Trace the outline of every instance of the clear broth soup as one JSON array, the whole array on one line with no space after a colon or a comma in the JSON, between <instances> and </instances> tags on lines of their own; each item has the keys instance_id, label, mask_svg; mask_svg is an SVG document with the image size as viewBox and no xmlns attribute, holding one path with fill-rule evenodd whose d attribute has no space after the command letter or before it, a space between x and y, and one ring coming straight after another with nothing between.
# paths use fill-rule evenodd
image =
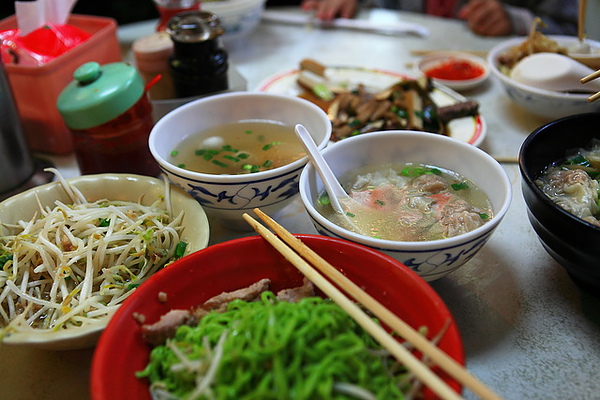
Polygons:
<instances>
[{"instance_id":1,"label":"clear broth soup","mask_svg":"<svg viewBox=\"0 0 600 400\"><path fill-rule=\"evenodd\" d=\"M186 138L170 153L169 162L181 168L197 172L212 174L240 174L253 173L272 169L286 165L307 155L295 134L292 126L272 121L241 121L213 127Z\"/></svg>"},{"instance_id":2,"label":"clear broth soup","mask_svg":"<svg viewBox=\"0 0 600 400\"><path fill-rule=\"evenodd\" d=\"M342 216L333 210L326 193L321 194L316 204L317 210L325 217L337 225L364 235L381 239L397 241L422 241L437 240L460 235L481 226L493 217L492 207L485 193L473 182L452 171L434 166L418 164L388 164L360 169L340 179L348 194L355 200L344 203L346 214Z\"/></svg>"}]
</instances>

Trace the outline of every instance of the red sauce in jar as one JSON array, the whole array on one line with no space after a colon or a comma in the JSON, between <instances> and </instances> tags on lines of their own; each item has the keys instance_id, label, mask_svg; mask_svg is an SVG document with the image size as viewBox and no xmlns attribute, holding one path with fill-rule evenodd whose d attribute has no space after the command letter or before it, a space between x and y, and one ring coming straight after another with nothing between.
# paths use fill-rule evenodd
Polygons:
<instances>
[{"instance_id":1,"label":"red sauce in jar","mask_svg":"<svg viewBox=\"0 0 600 400\"><path fill-rule=\"evenodd\" d=\"M467 80L476 78L482 76L484 73L484 69L480 66L467 60L450 59L424 71L428 77L449 80Z\"/></svg>"},{"instance_id":2,"label":"red sauce in jar","mask_svg":"<svg viewBox=\"0 0 600 400\"><path fill-rule=\"evenodd\" d=\"M110 173L129 173L153 176L157 176L160 172L159 166L154 159L148 146L148 137L153 126L152 111L152 106L145 93L137 103L124 113L112 120L101 125L83 130L71 130L74 141L75 153L81 174Z\"/></svg>"}]
</instances>

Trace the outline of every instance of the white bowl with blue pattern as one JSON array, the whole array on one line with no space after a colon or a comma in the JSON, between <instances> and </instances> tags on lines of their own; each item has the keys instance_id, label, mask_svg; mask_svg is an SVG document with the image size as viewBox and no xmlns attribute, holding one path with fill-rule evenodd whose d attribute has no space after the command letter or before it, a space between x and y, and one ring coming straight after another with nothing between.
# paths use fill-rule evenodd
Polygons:
<instances>
[{"instance_id":1,"label":"white bowl with blue pattern","mask_svg":"<svg viewBox=\"0 0 600 400\"><path fill-rule=\"evenodd\" d=\"M505 41L492 48L488 54L488 62L493 76L500 80L509 98L520 107L537 116L548 120L552 120L567 116L576 114L600 111L600 102L589 102L588 98L591 93L569 93L540 89L517 82L505 74L499 67L498 58L512 48L520 45L527 38L517 37ZM578 37L555 35L548 35L551 39L568 48L578 43ZM600 43L586 39L586 43L600 52ZM585 84L580 87L585 90Z\"/></svg>"},{"instance_id":2,"label":"white bowl with blue pattern","mask_svg":"<svg viewBox=\"0 0 600 400\"><path fill-rule=\"evenodd\" d=\"M324 111L313 103L298 97L258 92L234 92L205 97L186 104L170 112L158 121L152 130L149 139L150 150L163 172L172 183L182 188L200 203L208 215L227 228L235 230L248 230L252 228L242 219L242 214L258 207L267 213L272 215L290 203L297 196L300 173L309 159L304 157L289 164L269 170L254 173L234 175L228 174L206 174L183 169L169 162L169 154L184 138L215 126L246 120L257 120L276 121L288 125L302 124L309 130L319 149L323 149L327 144L331 134L331 123Z\"/></svg>"},{"instance_id":3,"label":"white bowl with blue pattern","mask_svg":"<svg viewBox=\"0 0 600 400\"><path fill-rule=\"evenodd\" d=\"M433 165L451 170L471 180L485 192L492 206L493 218L475 230L454 237L438 240L414 242L405 242L379 239L358 234L334 224L317 211L315 205L319 197L324 191L324 185L311 164L306 167L300 178L300 197L318 232L323 235L345 239L380 251L396 259L414 271L427 281L434 281L454 271L468 261L484 246L507 212L512 198L512 190L510 180L501 165L489 155L476 147L442 135L430 133L410 131L385 131L356 136L335 143L323 150L323 155L337 177L341 177L357 168L390 163L416 163Z\"/></svg>"}]
</instances>

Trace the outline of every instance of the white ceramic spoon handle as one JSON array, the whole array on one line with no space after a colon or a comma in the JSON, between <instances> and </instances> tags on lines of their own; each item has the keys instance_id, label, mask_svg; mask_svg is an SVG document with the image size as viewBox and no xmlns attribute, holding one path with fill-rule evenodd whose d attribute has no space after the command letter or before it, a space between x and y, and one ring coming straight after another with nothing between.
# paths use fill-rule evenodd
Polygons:
<instances>
[{"instance_id":1,"label":"white ceramic spoon handle","mask_svg":"<svg viewBox=\"0 0 600 400\"><path fill-rule=\"evenodd\" d=\"M341 214L345 214L345 213L338 199L349 197L339 183L336 177L331 170L329 166L318 149L312 137L303 125L297 124L295 127L295 131L300 140L312 161L313 165L321 178L323 182L330 199L331 204L335 211Z\"/></svg>"}]
</instances>

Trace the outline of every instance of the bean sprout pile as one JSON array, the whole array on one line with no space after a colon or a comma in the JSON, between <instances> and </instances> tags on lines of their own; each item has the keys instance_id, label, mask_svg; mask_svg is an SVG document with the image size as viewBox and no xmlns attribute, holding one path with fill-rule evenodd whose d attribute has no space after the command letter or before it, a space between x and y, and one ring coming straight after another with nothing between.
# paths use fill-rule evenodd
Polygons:
<instances>
[{"instance_id":1,"label":"bean sprout pile","mask_svg":"<svg viewBox=\"0 0 600 400\"><path fill-rule=\"evenodd\" d=\"M183 255L186 243L181 240L183 212L174 218L170 212L170 202L168 184L163 196L148 207L136 202L102 200L88 202L79 190L67 182L54 170L73 204L55 201L53 208L40 206L39 211L28 221L21 220L14 224L2 224L7 235L0 237L0 338L15 332L55 332L64 329L102 324L133 291L137 286L170 261Z\"/></svg>"}]
</instances>

